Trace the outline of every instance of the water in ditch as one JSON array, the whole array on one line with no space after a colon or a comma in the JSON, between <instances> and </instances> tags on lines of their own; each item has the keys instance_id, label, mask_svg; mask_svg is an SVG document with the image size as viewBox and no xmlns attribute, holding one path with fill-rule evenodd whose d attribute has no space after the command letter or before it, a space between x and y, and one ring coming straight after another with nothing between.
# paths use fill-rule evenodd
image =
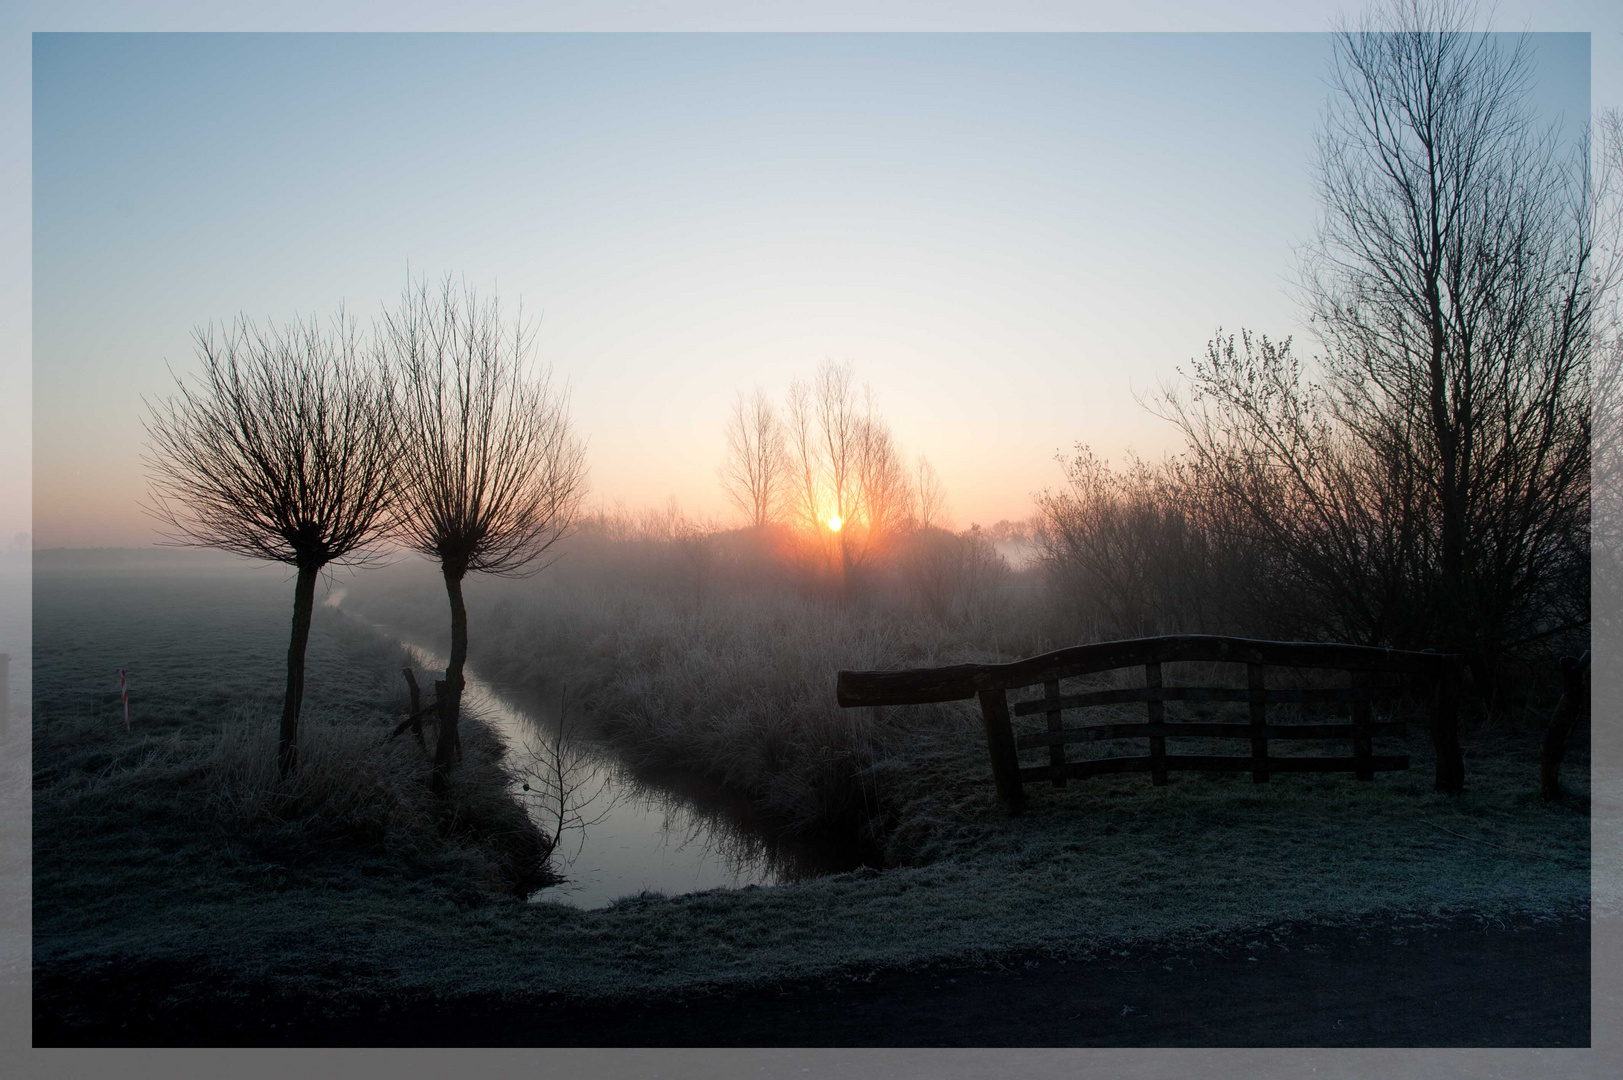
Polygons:
<instances>
[{"instance_id":1,"label":"water in ditch","mask_svg":"<svg viewBox=\"0 0 1623 1080\"><path fill-rule=\"evenodd\" d=\"M549 836L559 829L559 761L563 760L564 826L551 866L565 881L534 893L530 899L593 909L645 891L671 895L714 889L772 885L855 869L873 858L852 844L820 843L777 834L754 816L747 801L692 777L635 775L617 761L608 748L570 733L570 717L563 715L564 739L560 742L560 702L541 700L537 695L485 683L472 668L465 672L464 710L494 727L508 747L507 762L515 771L514 792ZM426 700L447 662L444 655L389 629L374 627L401 642L425 674L418 675ZM339 610L345 592L337 588L325 603Z\"/></svg>"}]
</instances>

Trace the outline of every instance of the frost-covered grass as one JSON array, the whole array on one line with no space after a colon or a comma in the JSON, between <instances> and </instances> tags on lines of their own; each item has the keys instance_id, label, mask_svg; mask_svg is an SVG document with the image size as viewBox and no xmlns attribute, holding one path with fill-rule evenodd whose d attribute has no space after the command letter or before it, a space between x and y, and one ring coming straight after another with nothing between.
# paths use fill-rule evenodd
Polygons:
<instances>
[{"instance_id":1,"label":"frost-covered grass","mask_svg":"<svg viewBox=\"0 0 1623 1080\"><path fill-rule=\"evenodd\" d=\"M438 801L427 789L425 755L409 737L385 741L404 706L403 655L397 647L323 610L316 615L309 653L299 772L285 782L277 776L276 745L291 595L274 574L221 571L104 572L80 567L69 575L43 571L36 582L38 640L33 728L34 879L41 935L133 900L169 881L191 881L223 895L313 878L349 889L364 878L434 879L462 897L475 898L532 879L545 853L524 809L507 796L499 741L482 725L470 724L452 798ZM133 723L126 731L114 668L129 671Z\"/></svg>"},{"instance_id":2,"label":"frost-covered grass","mask_svg":"<svg viewBox=\"0 0 1623 1080\"><path fill-rule=\"evenodd\" d=\"M469 588L472 664L497 684L565 686L618 755L635 765L699 772L748 796L770 817L792 829L866 833L884 844L890 865L974 856L978 843L964 826L994 812L978 707L972 702L880 709L840 709L835 700L835 672L1009 660L1076 643L1033 579L1011 579L948 619L932 616L882 580L872 593L840 603L747 564L713 564L701 593L684 585L682 560L672 545L587 540L568 550L560 562L534 581L477 581ZM1518 794L1536 785L1537 743L1547 713L1534 707L1507 725L1466 731L1472 784L1509 784ZM359 582L347 602L387 622L433 633L445 623L444 604L427 569L406 564ZM1250 792L1249 776L1180 774L1177 783L1192 791L1231 791L1238 783L1268 806L1285 791L1306 799L1300 811L1311 816L1358 786L1351 777L1280 776ZM1414 763L1407 774L1381 774L1367 789L1400 799L1391 812L1401 815L1415 795L1429 798L1433 765L1423 717L1403 703L1413 723L1406 745L1379 739L1377 753L1410 753ZM1131 789L1133 781L1105 779L1042 795L1091 818L1117 803L1087 803L1097 790ZM1233 665L1177 665L1167 667L1169 682L1207 684L1244 678ZM1270 753L1350 753L1348 746L1274 743ZM1247 744L1230 742L1207 746L1175 745L1172 752L1248 754ZM1090 711L1092 720L1142 720L1139 706ZM1244 722L1244 706L1232 706L1227 718ZM1582 790L1582 765L1566 770ZM1116 682L1140 680L1139 672L1122 672Z\"/></svg>"},{"instance_id":3,"label":"frost-covered grass","mask_svg":"<svg viewBox=\"0 0 1623 1080\"><path fill-rule=\"evenodd\" d=\"M973 706L839 711L832 705L834 669L1016 655L1043 644L997 628L996 644L969 639L965 623L910 624L900 617L792 600L638 595L565 580L510 592L481 584L471 612L475 667L497 680L536 667L575 686L631 753L714 756L731 783L789 808L817 806L843 783L881 825L891 867L766 888L631 898L599 911L518 902L495 887L500 857L479 834L418 813L417 789L395 780L416 750L408 740L380 743L401 694L395 653L324 615L311 644L310 789L275 799L267 764L286 633L282 582L270 581L250 604L230 581L182 576L86 580L82 575L39 590L35 734L35 962L53 973L91 972L102 962L180 961L218 992L232 984L323 995L334 1001L488 993L519 998L676 994L935 962L962 963L1036 950L1075 955L1140 942L1189 940L1303 920L1328 924L1385 912L1423 921L1465 911L1491 917L1583 911L1590 887L1584 744L1563 773L1578 798L1548 807L1537 798L1538 725L1466 732L1467 790L1458 800L1434 795L1425 738L1410 737L1414 769L1361 784L1350 776L1281 776L1257 786L1245 775L1178 774L1162 789L1140 775L1031 787L1028 813L1012 820L995 804ZM460 778L466 806L507 806L498 770L477 765L491 748L476 734ZM386 602L357 577L352 591L379 618L439 617L443 600L431 591ZM111 667L131 668L138 729L124 735Z\"/></svg>"},{"instance_id":4,"label":"frost-covered grass","mask_svg":"<svg viewBox=\"0 0 1623 1080\"><path fill-rule=\"evenodd\" d=\"M903 710L840 709L833 694L836 671L1010 659L1055 646L1025 586L1007 580L951 607L946 617L923 614L891 581L874 595L860 593L844 602L764 573L758 565L712 564L700 589L693 589L675 545L582 543L534 581L472 580L468 586L471 664L493 683L567 690L595 731L632 767L695 772L749 797L764 816L794 831L887 832L891 804L880 780L887 764L931 742L934 728L960 732L959 709L934 707ZM445 633L445 602L427 568L408 564L358 580L344 603L381 622L428 636Z\"/></svg>"},{"instance_id":5,"label":"frost-covered grass","mask_svg":"<svg viewBox=\"0 0 1623 1080\"><path fill-rule=\"evenodd\" d=\"M31 744L28 722L29 713L31 633L30 566L16 554L0 554L0 651L10 654L10 723L0 721L0 1009L8 1008L11 997L28 985L28 954L30 941L32 854L30 818L29 767Z\"/></svg>"},{"instance_id":6,"label":"frost-covered grass","mask_svg":"<svg viewBox=\"0 0 1623 1080\"><path fill-rule=\"evenodd\" d=\"M493 904L461 911L436 893L337 889L318 882L289 882L227 894L170 887L163 931L109 900L92 948L52 948L54 959L71 967L101 956L159 956L187 961L252 984L331 995L337 1003L364 998L472 995L608 997L691 992L937 962L988 961L1013 952L1088 953L1145 941L1186 941L1302 920L1325 924L1389 912L1424 921L1464 911L1494 917L1581 912L1587 885L1586 823L1580 815L1476 784L1459 802L1375 784L1332 791L1279 783L1259 793L1246 780L1187 784L1181 778L1165 788L1120 784L1037 798L1025 818L1006 819L970 795L949 812L959 827L953 857L938 857L928 865L848 874L788 886L630 899L603 911L583 911L546 904Z\"/></svg>"}]
</instances>

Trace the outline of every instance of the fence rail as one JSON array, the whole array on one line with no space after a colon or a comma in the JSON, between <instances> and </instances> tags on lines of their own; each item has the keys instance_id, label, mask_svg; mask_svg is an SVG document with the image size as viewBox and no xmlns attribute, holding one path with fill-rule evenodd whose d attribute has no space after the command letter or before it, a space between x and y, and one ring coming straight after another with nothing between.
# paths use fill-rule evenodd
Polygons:
<instances>
[{"instance_id":1,"label":"fence rail","mask_svg":"<svg viewBox=\"0 0 1623 1080\"><path fill-rule=\"evenodd\" d=\"M1016 739L1016 748L1020 750L1050 745L1107 740L1156 737L1252 738L1258 736L1258 729L1249 724L1194 722L1164 722L1154 723L1100 724L1020 735ZM1262 725L1260 737L1267 739L1351 740L1361 733L1357 724L1343 724L1310 724ZM1407 734L1407 724L1402 721L1382 721L1367 725L1370 736L1403 736Z\"/></svg>"},{"instance_id":2,"label":"fence rail","mask_svg":"<svg viewBox=\"0 0 1623 1080\"><path fill-rule=\"evenodd\" d=\"M1362 780L1372 780L1374 772L1407 769L1409 757L1373 754L1373 738L1407 734L1404 721L1374 721L1371 702L1398 694L1403 688L1374 684L1372 675L1403 675L1422 684L1428 700L1431 736L1437 755L1435 790L1456 794L1463 788L1463 761L1458 742L1457 707L1461 658L1457 655L1326 643L1273 641L1206 635L1174 635L1077 646L1006 664L961 665L900 671L841 671L836 680L837 701L844 707L922 704L977 698L980 704L996 792L1012 814L1024 807L1024 783L1046 779L1061 787L1067 780L1109 773L1150 772L1155 784L1165 784L1169 771L1250 771L1254 782L1266 782L1270 773L1352 771ZM1164 686L1162 665L1173 661L1245 664L1247 687ZM1167 701L1248 704L1248 723L1167 721L1164 706ZM1279 724L1267 721L1269 704L1348 704L1351 723ZM1145 686L1061 695L1060 680L1139 666L1145 669ZM1267 668L1329 669L1345 673L1350 685L1336 688L1287 688L1266 686ZM1064 710L1143 702L1148 722L1063 726ZM1249 756L1168 755L1166 738L1245 738L1251 743ZM1066 744L1119 739L1148 739L1149 755L1067 761ZM1267 743L1272 740L1326 739L1351 741L1353 756L1270 756ZM1046 715L1047 731L1015 736L1012 717ZM1019 751L1049 747L1048 765L1020 766ZM1040 685L1045 696L1009 705L1008 691Z\"/></svg>"}]
</instances>

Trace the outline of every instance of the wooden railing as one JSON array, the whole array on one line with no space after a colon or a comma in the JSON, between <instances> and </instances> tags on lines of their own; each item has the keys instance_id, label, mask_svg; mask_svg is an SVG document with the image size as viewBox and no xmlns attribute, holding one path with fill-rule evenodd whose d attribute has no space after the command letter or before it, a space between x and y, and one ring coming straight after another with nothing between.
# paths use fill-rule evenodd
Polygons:
<instances>
[{"instance_id":1,"label":"wooden railing","mask_svg":"<svg viewBox=\"0 0 1623 1080\"><path fill-rule=\"evenodd\" d=\"M979 698L996 792L1011 814L1023 809L1025 782L1046 779L1061 787L1069 779L1118 772L1150 772L1154 784L1164 784L1170 770L1249 771L1258 784L1275 772L1348 771L1371 781L1375 772L1408 768L1408 756L1374 755L1373 737L1405 734L1405 723L1373 720L1372 701L1400 693L1404 687L1381 684L1378 675L1405 675L1420 684L1428 704L1431 736L1436 752L1436 791L1456 794L1463 788L1463 761L1458 741L1457 715L1461 660L1457 655L1325 643L1283 642L1203 635L1176 635L1083 645L1005 664L977 664L898 671L841 671L837 679L837 700L842 707L918 704ZM1246 688L1163 685L1162 665L1173 661L1245 664ZM1247 703L1247 723L1168 721L1165 702ZM1348 704L1351 723L1269 723L1269 704ZM1135 702L1146 703L1146 722L1062 726L1065 710ZM1138 666L1145 668L1145 686L1060 694L1060 680ZM1335 688L1267 687L1266 670L1271 667L1344 671L1349 685ZM1066 760L1066 744L1112 739L1148 739L1147 756ZM1269 756L1268 745L1272 739L1334 739L1352 742L1351 757ZM1168 738L1233 738L1250 740L1247 757L1167 754ZM1048 730L1016 737L1011 716L1045 715ZM1047 746L1048 764L1021 767L1019 751ZM1009 705L1008 691L1041 685L1045 696Z\"/></svg>"}]
</instances>

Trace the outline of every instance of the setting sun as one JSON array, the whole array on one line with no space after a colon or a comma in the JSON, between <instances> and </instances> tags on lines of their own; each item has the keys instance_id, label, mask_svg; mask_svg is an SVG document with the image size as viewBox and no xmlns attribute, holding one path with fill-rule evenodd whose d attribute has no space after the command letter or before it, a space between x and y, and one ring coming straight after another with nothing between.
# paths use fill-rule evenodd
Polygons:
<instances>
[{"instance_id":1,"label":"setting sun","mask_svg":"<svg viewBox=\"0 0 1623 1080\"><path fill-rule=\"evenodd\" d=\"M834 532L838 532L842 528L843 520L839 515L831 515L827 522L828 528Z\"/></svg>"}]
</instances>

